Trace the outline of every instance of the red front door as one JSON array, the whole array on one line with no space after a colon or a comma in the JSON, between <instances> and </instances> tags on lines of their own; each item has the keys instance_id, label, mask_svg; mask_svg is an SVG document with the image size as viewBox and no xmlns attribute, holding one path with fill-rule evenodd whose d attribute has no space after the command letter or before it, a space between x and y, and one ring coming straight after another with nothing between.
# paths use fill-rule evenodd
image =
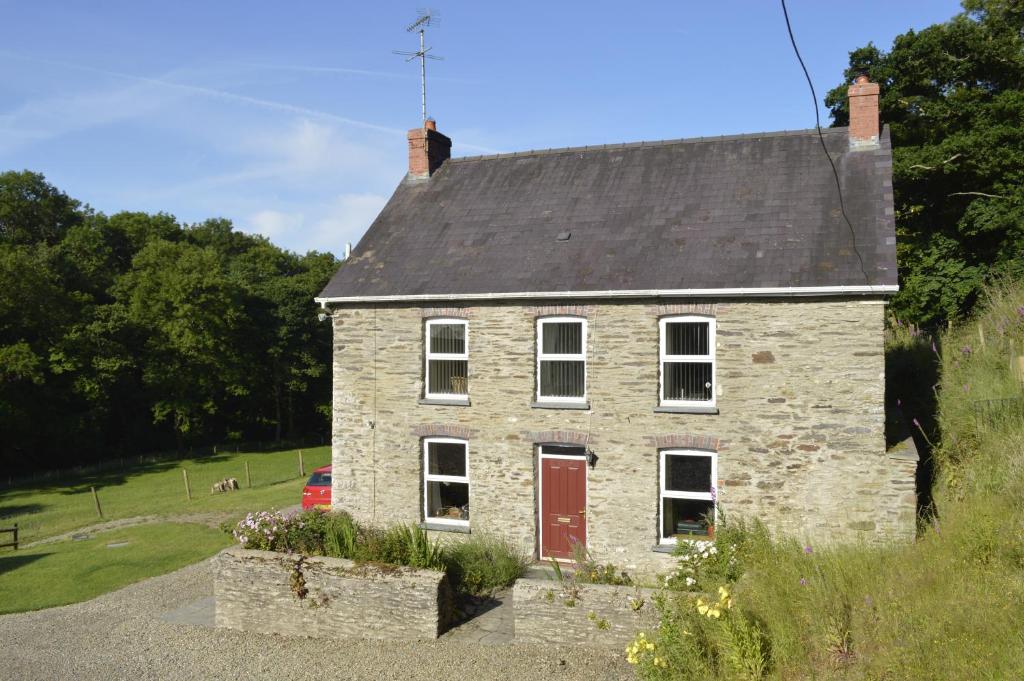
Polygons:
<instances>
[{"instance_id":1,"label":"red front door","mask_svg":"<svg viewBox=\"0 0 1024 681\"><path fill-rule=\"evenodd\" d=\"M573 544L586 545L586 463L584 458L551 458L541 457L541 507L540 511L541 531L541 558L573 558Z\"/></svg>"}]
</instances>

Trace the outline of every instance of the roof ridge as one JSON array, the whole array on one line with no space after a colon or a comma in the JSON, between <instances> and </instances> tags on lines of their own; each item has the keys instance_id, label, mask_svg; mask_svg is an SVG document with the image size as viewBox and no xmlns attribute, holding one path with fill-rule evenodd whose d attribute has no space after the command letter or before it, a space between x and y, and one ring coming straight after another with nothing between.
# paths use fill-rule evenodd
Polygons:
<instances>
[{"instance_id":1,"label":"roof ridge","mask_svg":"<svg viewBox=\"0 0 1024 681\"><path fill-rule=\"evenodd\" d=\"M448 159L448 163L457 162L513 158L588 151L604 151L620 149L717 142L770 137L796 136L817 134L817 128L761 132L703 137L682 138L663 140L612 143L606 144L529 150L482 155L455 157ZM848 126L821 128L822 134L846 133Z\"/></svg>"}]
</instances>

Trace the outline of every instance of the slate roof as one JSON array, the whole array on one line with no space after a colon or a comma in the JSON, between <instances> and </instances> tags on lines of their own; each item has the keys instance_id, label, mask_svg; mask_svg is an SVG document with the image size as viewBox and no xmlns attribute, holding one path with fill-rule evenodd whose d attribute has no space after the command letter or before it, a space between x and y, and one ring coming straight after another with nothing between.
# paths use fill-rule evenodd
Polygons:
<instances>
[{"instance_id":1,"label":"slate roof","mask_svg":"<svg viewBox=\"0 0 1024 681\"><path fill-rule=\"evenodd\" d=\"M897 283L890 138L885 128L878 149L849 151L846 127L822 130L841 180L847 214L854 228L863 271L841 211L833 174L814 130L574 148L450 159L430 179L405 178L355 249L323 291L319 299L473 294L893 285Z\"/></svg>"}]
</instances>

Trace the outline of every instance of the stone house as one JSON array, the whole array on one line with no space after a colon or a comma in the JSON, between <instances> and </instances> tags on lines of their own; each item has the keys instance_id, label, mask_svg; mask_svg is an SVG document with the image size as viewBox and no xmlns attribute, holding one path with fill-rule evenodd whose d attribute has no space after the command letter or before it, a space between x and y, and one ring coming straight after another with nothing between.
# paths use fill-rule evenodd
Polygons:
<instances>
[{"instance_id":1,"label":"stone house","mask_svg":"<svg viewBox=\"0 0 1024 681\"><path fill-rule=\"evenodd\" d=\"M769 133L535 151L450 159L451 141L430 122L409 132L409 174L317 300L333 322L333 504L361 521L418 523L436 533L490 532L513 540L537 558L568 558L578 542L600 560L647 572L667 568L673 543L712 534L719 513L759 518L775 531L824 541L909 539L915 529L915 460L885 451L883 324L886 298L897 290L891 152L888 130L878 131L878 86L862 79L850 87L852 118L850 128Z\"/></svg>"}]
</instances>

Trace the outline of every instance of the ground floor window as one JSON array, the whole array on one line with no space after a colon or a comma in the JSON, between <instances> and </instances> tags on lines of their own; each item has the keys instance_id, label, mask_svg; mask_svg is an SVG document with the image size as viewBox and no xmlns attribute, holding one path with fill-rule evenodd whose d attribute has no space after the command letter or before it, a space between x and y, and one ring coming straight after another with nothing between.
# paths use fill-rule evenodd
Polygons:
<instances>
[{"instance_id":1,"label":"ground floor window","mask_svg":"<svg viewBox=\"0 0 1024 681\"><path fill-rule=\"evenodd\" d=\"M424 442L424 511L425 521L457 525L469 525L469 494L468 443L463 440L447 438L426 438Z\"/></svg>"},{"instance_id":2,"label":"ground floor window","mask_svg":"<svg viewBox=\"0 0 1024 681\"><path fill-rule=\"evenodd\" d=\"M659 544L674 544L678 537L705 537L712 533L716 515L716 498L714 486L717 474L716 453L697 450L663 450L660 454L660 529Z\"/></svg>"}]
</instances>

